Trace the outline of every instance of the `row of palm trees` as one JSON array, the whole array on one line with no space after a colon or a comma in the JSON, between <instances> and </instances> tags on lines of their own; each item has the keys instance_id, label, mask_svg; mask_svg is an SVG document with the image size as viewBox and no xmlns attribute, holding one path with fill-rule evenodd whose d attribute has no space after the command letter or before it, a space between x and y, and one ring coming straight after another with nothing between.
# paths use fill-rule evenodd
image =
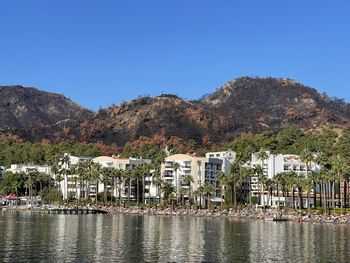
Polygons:
<instances>
[{"instance_id":1,"label":"row of palm trees","mask_svg":"<svg viewBox=\"0 0 350 263\"><path fill-rule=\"evenodd\" d=\"M117 190L120 203L122 200L122 191L125 186L128 204L132 198L138 203L145 201L145 188L146 182L145 177L150 175L151 165L146 163L137 166L133 169L129 169L123 170L112 167L104 167L100 164L91 160L87 160L71 166L69 162L69 157L64 156L59 158L52 164L51 169L53 176L56 180L57 190L59 194L61 191L60 187L62 182L66 177L68 181L73 182L75 186L75 198L82 200L89 200L92 196L97 203L98 201L99 185L101 182L104 186L103 201L107 204L108 192L108 188L113 193ZM91 188L95 190L91 194Z\"/></svg>"},{"instance_id":2,"label":"row of palm trees","mask_svg":"<svg viewBox=\"0 0 350 263\"><path fill-rule=\"evenodd\" d=\"M33 168L29 168L19 173L14 173L10 171L6 171L4 178L1 183L0 188L1 192L8 194L9 193L14 193L18 198L19 194L28 196L32 205L33 196L38 195L42 195L44 188L48 187L50 183L50 178L48 174L40 172Z\"/></svg>"},{"instance_id":3,"label":"row of palm trees","mask_svg":"<svg viewBox=\"0 0 350 263\"><path fill-rule=\"evenodd\" d=\"M350 192L347 192L350 176L350 168L346 160L339 155L328 157L321 153L314 154L305 148L300 155L300 159L305 165L305 174L296 173L295 171L291 171L279 173L273 178L268 178L264 170L264 162L269 157L265 150L260 151L258 157L262 163L252 167L248 165L250 153L248 152L238 153L235 161L231 166L229 177L222 173L217 174L217 179L220 183L223 189L228 186L231 192L231 201L234 207L237 208L237 203L241 204L246 203L252 204L252 178L258 178L258 202L265 205L270 204L271 196L278 196L278 206L280 203L280 197L291 197L292 201L289 205L293 208L297 208L295 194L297 193L299 201L298 208L304 208L304 193L306 193L307 203L307 207L310 213L311 207L311 197L315 208L317 204L317 196L319 201L318 205L324 209L336 207L339 203L342 214L344 206L349 207ZM312 161L318 164L322 167L318 170L310 171ZM248 182L248 199L244 192L244 182ZM267 200L264 199L267 194Z\"/></svg>"}]
</instances>

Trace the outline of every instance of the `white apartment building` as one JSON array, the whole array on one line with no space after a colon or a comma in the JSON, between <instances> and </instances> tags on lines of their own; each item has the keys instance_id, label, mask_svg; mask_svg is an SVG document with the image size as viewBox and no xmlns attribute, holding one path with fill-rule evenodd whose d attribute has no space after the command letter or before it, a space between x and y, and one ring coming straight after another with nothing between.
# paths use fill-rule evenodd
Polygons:
<instances>
[{"instance_id":1,"label":"white apartment building","mask_svg":"<svg viewBox=\"0 0 350 263\"><path fill-rule=\"evenodd\" d=\"M222 170L228 177L230 174L230 170L231 164L235 161L236 155L237 154L233 151L229 149L230 150L218 152L209 152L204 155L208 158L215 158L223 160L222 169Z\"/></svg>"},{"instance_id":2,"label":"white apartment building","mask_svg":"<svg viewBox=\"0 0 350 263\"><path fill-rule=\"evenodd\" d=\"M174 185L176 193L181 187L186 188L189 187L183 184L182 179L187 175L191 175L194 181L192 184L192 191L196 190L206 182L210 183L216 188L216 192L212 196L212 201L221 201L221 187L219 183L216 179L216 174L222 171L223 160L218 158L204 157L188 154L177 154L166 157L164 162L161 167L161 173L164 180ZM175 162L179 164L179 169L175 171L173 166ZM202 196L202 198L196 201L200 204L204 204L204 200Z\"/></svg>"},{"instance_id":3,"label":"white apartment building","mask_svg":"<svg viewBox=\"0 0 350 263\"><path fill-rule=\"evenodd\" d=\"M302 162L299 155L289 154L272 154L268 151L266 151L268 157L264 160L259 159L259 153L253 153L252 156L250 165L252 168L256 165L259 165L263 168L264 174L267 178L272 179L279 173L286 173L291 171L295 172L302 177L306 176L306 164ZM259 182L258 177L252 177L251 182L252 182L251 187L253 197L254 196L258 196L259 192L263 192L260 205L268 205L276 207L279 201L280 206L284 206L288 203L292 202L291 198L279 196L279 197L273 195L269 199L266 189L263 189L262 185ZM308 171L312 171L319 170L320 166L314 162L309 163ZM307 204L308 200L304 199L304 204ZM311 205L313 205L313 200L310 200ZM294 201L299 202L299 199ZM278 194L281 195L281 193Z\"/></svg>"},{"instance_id":4,"label":"white apartment building","mask_svg":"<svg viewBox=\"0 0 350 263\"><path fill-rule=\"evenodd\" d=\"M111 157L105 156L101 156L93 159L94 162L101 164L102 167L111 167L122 170L132 170L136 167L143 164L151 164L151 159L133 158ZM153 186L152 179L151 170L148 175L144 177L145 190L145 199L156 199L156 193L155 186ZM125 180L123 180L122 185L121 191L121 195L122 199L127 199L128 193L129 183ZM131 200L136 199L136 180L131 181L131 192L130 196ZM108 185L108 191L112 193L113 196L118 197L119 195L119 190L111 185ZM104 192L104 186L101 182L99 185L99 192ZM91 191L94 196L96 192L96 187L93 185L91 185Z\"/></svg>"},{"instance_id":5,"label":"white apartment building","mask_svg":"<svg viewBox=\"0 0 350 263\"><path fill-rule=\"evenodd\" d=\"M38 172L43 173L50 174L51 168L50 170L50 166L44 165L39 165L21 164L11 164L10 168L6 170L14 173L19 173L23 172L24 173L28 172L28 170L34 170Z\"/></svg>"}]
</instances>

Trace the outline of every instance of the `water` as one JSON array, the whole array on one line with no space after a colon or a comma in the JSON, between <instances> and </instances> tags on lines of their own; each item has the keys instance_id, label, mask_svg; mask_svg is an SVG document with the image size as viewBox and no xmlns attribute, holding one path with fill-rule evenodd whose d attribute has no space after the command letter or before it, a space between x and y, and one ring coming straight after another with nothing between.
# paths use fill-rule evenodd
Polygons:
<instances>
[{"instance_id":1,"label":"water","mask_svg":"<svg viewBox=\"0 0 350 263\"><path fill-rule=\"evenodd\" d=\"M226 218L200 218L178 217L123 215L53 215L25 212L0 212L0 262L7 262L170 262L345 262L350 262L350 229L345 225L296 223L288 222L270 222L249 220L239 221Z\"/></svg>"}]
</instances>

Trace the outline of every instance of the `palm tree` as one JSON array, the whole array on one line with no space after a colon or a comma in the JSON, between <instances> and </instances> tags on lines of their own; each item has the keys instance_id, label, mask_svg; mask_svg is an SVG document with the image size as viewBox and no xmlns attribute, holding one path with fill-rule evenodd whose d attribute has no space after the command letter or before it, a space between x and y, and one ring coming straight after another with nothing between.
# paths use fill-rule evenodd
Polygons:
<instances>
[{"instance_id":1,"label":"palm tree","mask_svg":"<svg viewBox=\"0 0 350 263\"><path fill-rule=\"evenodd\" d=\"M220 183L221 191L221 210L223 210L224 193L224 189L226 182L226 174L222 171L216 174L216 180Z\"/></svg>"},{"instance_id":2,"label":"palm tree","mask_svg":"<svg viewBox=\"0 0 350 263\"><path fill-rule=\"evenodd\" d=\"M211 210L210 209L210 197L213 192L215 192L216 188L211 184L207 182L204 185L199 188L201 193L205 195L203 196L206 196L207 204L207 209Z\"/></svg>"},{"instance_id":3,"label":"palm tree","mask_svg":"<svg viewBox=\"0 0 350 263\"><path fill-rule=\"evenodd\" d=\"M272 200L273 190L275 189L276 185L276 181L272 179L269 178L266 178L265 182L264 180L264 186L268 193L266 204L269 206L272 205Z\"/></svg>"},{"instance_id":4,"label":"palm tree","mask_svg":"<svg viewBox=\"0 0 350 263\"><path fill-rule=\"evenodd\" d=\"M231 199L233 203L235 211L237 208L237 202L236 185L240 177L240 175L238 171L237 172L237 167L235 163L232 163L230 169L230 176L227 177L226 182L231 188Z\"/></svg>"},{"instance_id":5,"label":"palm tree","mask_svg":"<svg viewBox=\"0 0 350 263\"><path fill-rule=\"evenodd\" d=\"M251 147L249 147L237 152L235 162L238 167L239 175L240 196L241 205L242 204L244 203L243 188L243 181L248 175L249 170L246 169L248 168L243 166L250 160L252 150Z\"/></svg>"},{"instance_id":6,"label":"palm tree","mask_svg":"<svg viewBox=\"0 0 350 263\"><path fill-rule=\"evenodd\" d=\"M102 176L102 180L104 187L104 195L103 193L104 199L104 205L106 205L108 201L107 198L108 197L107 194L108 186L111 181L111 180L113 177L114 169L116 168L110 167L103 167L101 172Z\"/></svg>"},{"instance_id":7,"label":"palm tree","mask_svg":"<svg viewBox=\"0 0 350 263\"><path fill-rule=\"evenodd\" d=\"M184 198L187 193L188 193L188 189L183 187L180 187L178 191L179 195L181 199L181 205L183 208L184 204Z\"/></svg>"},{"instance_id":8,"label":"palm tree","mask_svg":"<svg viewBox=\"0 0 350 263\"><path fill-rule=\"evenodd\" d=\"M162 185L162 189L164 194L164 200L171 201L172 201L172 197L174 192L175 192L175 188L174 188L173 184L172 184L168 182L164 182L163 187Z\"/></svg>"},{"instance_id":9,"label":"palm tree","mask_svg":"<svg viewBox=\"0 0 350 263\"><path fill-rule=\"evenodd\" d=\"M157 190L157 195L159 198L159 204L161 204L162 187L164 182L161 176L156 172L157 170L155 172L155 174L152 179L153 183L155 184L157 189L156 192Z\"/></svg>"},{"instance_id":10,"label":"palm tree","mask_svg":"<svg viewBox=\"0 0 350 263\"><path fill-rule=\"evenodd\" d=\"M192 198L192 184L194 181L193 177L189 174L186 174L182 179L182 184L188 186L189 203L189 204L191 208Z\"/></svg>"},{"instance_id":11,"label":"palm tree","mask_svg":"<svg viewBox=\"0 0 350 263\"><path fill-rule=\"evenodd\" d=\"M139 195L140 189L139 191L140 187L140 178L143 177L143 173L142 166L137 166L132 172L133 178L136 179L136 197L135 195L137 206L139 206L139 199L140 201Z\"/></svg>"},{"instance_id":12,"label":"palm tree","mask_svg":"<svg viewBox=\"0 0 350 263\"><path fill-rule=\"evenodd\" d=\"M320 206L323 207L324 211L325 215L326 214L327 206L327 202L326 185L326 181L327 173L325 173L325 170L327 170L323 168L322 167L320 171L315 171L313 172L314 174L317 173L317 175L313 175L314 178L317 178L319 184L320 190Z\"/></svg>"},{"instance_id":13,"label":"palm tree","mask_svg":"<svg viewBox=\"0 0 350 263\"><path fill-rule=\"evenodd\" d=\"M38 172L37 169L27 168L26 170L27 180L26 184L27 184L29 192L30 207L33 208L33 179L37 176Z\"/></svg>"},{"instance_id":14,"label":"palm tree","mask_svg":"<svg viewBox=\"0 0 350 263\"><path fill-rule=\"evenodd\" d=\"M283 185L284 181L284 173L282 172L276 174L274 179L276 183L276 189L278 200L278 211L280 208L280 194L279 194L281 186Z\"/></svg>"},{"instance_id":15,"label":"palm tree","mask_svg":"<svg viewBox=\"0 0 350 263\"><path fill-rule=\"evenodd\" d=\"M264 212L266 211L266 207L265 194L265 190L267 186L269 178L268 180L268 177L264 174L262 174L259 179L262 190L261 189L262 195L262 203ZM267 190L269 190L268 188Z\"/></svg>"},{"instance_id":16,"label":"palm tree","mask_svg":"<svg viewBox=\"0 0 350 263\"><path fill-rule=\"evenodd\" d=\"M264 162L267 158L268 160L269 155L267 151L263 149L260 149L259 153L258 154L258 159L261 160L261 166L263 170L264 167Z\"/></svg>"},{"instance_id":17,"label":"palm tree","mask_svg":"<svg viewBox=\"0 0 350 263\"><path fill-rule=\"evenodd\" d=\"M315 158L312 152L307 148L306 148L301 152L300 157L301 161L305 163L305 177L308 178L309 176L308 177L309 168L311 163ZM308 206L310 206L311 205L309 201L308 202ZM316 195L315 191L314 190L314 195ZM311 191L312 190L312 186L311 189L308 187ZM307 193L308 195L309 197L309 193ZM307 185L309 186L308 183Z\"/></svg>"},{"instance_id":18,"label":"palm tree","mask_svg":"<svg viewBox=\"0 0 350 263\"><path fill-rule=\"evenodd\" d=\"M195 189L192 194L194 199L195 210L197 210L198 206L198 196L200 196L201 192L200 194L199 187L196 191Z\"/></svg>"},{"instance_id":19,"label":"palm tree","mask_svg":"<svg viewBox=\"0 0 350 263\"><path fill-rule=\"evenodd\" d=\"M70 162L70 156L68 154L64 154L63 156L59 158L59 164L60 174L63 176L64 184L67 182L68 184L68 178ZM68 193L66 193L66 194L68 198Z\"/></svg>"},{"instance_id":20,"label":"palm tree","mask_svg":"<svg viewBox=\"0 0 350 263\"><path fill-rule=\"evenodd\" d=\"M302 181L302 187L305 191L306 189L308 201L308 213L311 214L310 196L310 191L312 190L313 186L313 182L311 178L304 178Z\"/></svg>"},{"instance_id":21,"label":"palm tree","mask_svg":"<svg viewBox=\"0 0 350 263\"><path fill-rule=\"evenodd\" d=\"M248 192L249 190L248 197L248 202L251 206L252 202L252 186L251 188L252 182L252 177L255 177L254 170L255 169L250 168L246 168L246 177L248 177Z\"/></svg>"},{"instance_id":22,"label":"palm tree","mask_svg":"<svg viewBox=\"0 0 350 263\"><path fill-rule=\"evenodd\" d=\"M285 184L287 189L290 189L291 194L292 198L292 207L294 210L295 205L294 190L295 185L296 187L297 181L297 175L294 171L290 171L290 172L285 173Z\"/></svg>"},{"instance_id":23,"label":"palm tree","mask_svg":"<svg viewBox=\"0 0 350 263\"><path fill-rule=\"evenodd\" d=\"M254 165L253 170L254 175L258 177L259 193L259 203L262 204L262 188L263 190L262 183L262 179L264 175L264 172L262 166L258 164L259 165Z\"/></svg>"},{"instance_id":24,"label":"palm tree","mask_svg":"<svg viewBox=\"0 0 350 263\"><path fill-rule=\"evenodd\" d=\"M127 201L128 206L130 206L131 192L132 185L132 181L135 177L135 170L133 170L127 169L123 171L123 176L125 184L125 185L128 184Z\"/></svg>"},{"instance_id":25,"label":"palm tree","mask_svg":"<svg viewBox=\"0 0 350 263\"><path fill-rule=\"evenodd\" d=\"M122 200L121 200L122 198L122 193L123 177L123 171L119 169L113 169L113 178L116 179L117 179L118 189L118 200L119 204L118 204L120 207ZM113 185L114 187L115 181L115 180L112 181L114 181Z\"/></svg>"},{"instance_id":26,"label":"palm tree","mask_svg":"<svg viewBox=\"0 0 350 263\"><path fill-rule=\"evenodd\" d=\"M174 161L172 165L172 169L174 170L175 175L174 180L175 178L175 189L176 203L177 201L178 197L177 199L178 185L178 176L177 172L180 168L180 164Z\"/></svg>"},{"instance_id":27,"label":"palm tree","mask_svg":"<svg viewBox=\"0 0 350 263\"><path fill-rule=\"evenodd\" d=\"M50 160L51 164L50 166L50 170L53 175L54 178L56 182L57 190L57 199L59 202L60 185L61 180L62 182L62 177L60 173L59 159L56 155L54 158Z\"/></svg>"},{"instance_id":28,"label":"palm tree","mask_svg":"<svg viewBox=\"0 0 350 263\"><path fill-rule=\"evenodd\" d=\"M332 158L332 169L333 171L337 176L340 185L343 185L343 187L340 187L340 194L341 202L340 200L341 210L341 214L343 214L343 208L345 188L344 181L345 176L348 172L349 171L349 167L346 162L340 155L337 155Z\"/></svg>"},{"instance_id":29,"label":"palm tree","mask_svg":"<svg viewBox=\"0 0 350 263\"><path fill-rule=\"evenodd\" d=\"M38 184L39 182L40 188L40 194L42 197L43 191L43 184L47 184L47 183L49 180L49 175L45 173L39 172L37 175L37 179L36 177Z\"/></svg>"},{"instance_id":30,"label":"palm tree","mask_svg":"<svg viewBox=\"0 0 350 263\"><path fill-rule=\"evenodd\" d=\"M77 175L77 179L79 182L79 196L77 192L77 197L79 200L82 199L87 199L85 188L87 184L87 171L86 166L87 166L85 162L81 162L77 164L75 168L75 174ZM85 183L86 181L86 185Z\"/></svg>"},{"instance_id":31,"label":"palm tree","mask_svg":"<svg viewBox=\"0 0 350 263\"><path fill-rule=\"evenodd\" d=\"M299 200L299 209L301 209L302 210L304 206L303 205L303 187L302 180L305 178L300 174L296 174L296 185L298 190Z\"/></svg>"},{"instance_id":32,"label":"palm tree","mask_svg":"<svg viewBox=\"0 0 350 263\"><path fill-rule=\"evenodd\" d=\"M100 165L96 163L91 160L86 160L80 164L80 171L77 172L80 173L81 177L81 179L85 181L86 190L86 194L85 198L88 199L90 199L90 182L94 181L98 183L100 174ZM96 184L96 194L97 196L98 187Z\"/></svg>"},{"instance_id":33,"label":"palm tree","mask_svg":"<svg viewBox=\"0 0 350 263\"><path fill-rule=\"evenodd\" d=\"M97 206L98 201L99 187L99 183L101 179L101 175L102 167L100 163L97 163L91 160L92 161L87 161L88 166L87 167L86 166L87 170L88 177L92 183L93 181L95 185L95 202Z\"/></svg>"},{"instance_id":34,"label":"palm tree","mask_svg":"<svg viewBox=\"0 0 350 263\"><path fill-rule=\"evenodd\" d=\"M147 175L148 177L153 166L150 164L143 162L139 167L138 165L138 169L139 171L137 180L139 181L140 177L142 178L142 191L141 200L144 205L145 201L145 182L146 184L145 178ZM136 191L139 193L139 190ZM139 183L138 186L139 188ZM150 190L150 187L149 188ZM138 199L139 201L139 198Z\"/></svg>"}]
</instances>

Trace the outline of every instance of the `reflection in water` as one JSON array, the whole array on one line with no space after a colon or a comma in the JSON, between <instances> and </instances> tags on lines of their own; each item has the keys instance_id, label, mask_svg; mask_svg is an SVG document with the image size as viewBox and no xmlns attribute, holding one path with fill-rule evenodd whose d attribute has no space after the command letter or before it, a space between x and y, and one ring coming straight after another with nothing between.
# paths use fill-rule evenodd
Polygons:
<instances>
[{"instance_id":1,"label":"reflection in water","mask_svg":"<svg viewBox=\"0 0 350 263\"><path fill-rule=\"evenodd\" d=\"M300 224L288 222L238 221L227 218L201 218L127 215L53 215L25 212L0 212L0 259L5 262L127 262L245 262L349 262L350 239L348 227L344 225L310 224Z\"/></svg>"}]
</instances>

